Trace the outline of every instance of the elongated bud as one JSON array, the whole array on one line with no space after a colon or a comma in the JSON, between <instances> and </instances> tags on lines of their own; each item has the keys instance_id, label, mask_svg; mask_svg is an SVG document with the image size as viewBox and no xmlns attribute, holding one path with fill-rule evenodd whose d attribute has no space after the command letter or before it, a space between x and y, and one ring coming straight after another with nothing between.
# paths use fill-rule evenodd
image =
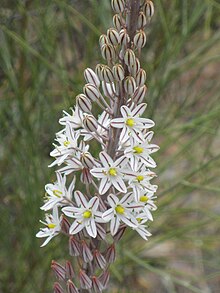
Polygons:
<instances>
[{"instance_id":1,"label":"elongated bud","mask_svg":"<svg viewBox=\"0 0 220 293\"><path fill-rule=\"evenodd\" d=\"M81 161L83 165L84 166L90 169L94 166L95 162L93 157L92 156L89 152L86 152L82 154L81 157Z\"/></svg>"},{"instance_id":2,"label":"elongated bud","mask_svg":"<svg viewBox=\"0 0 220 293\"><path fill-rule=\"evenodd\" d=\"M51 263L51 268L54 272L56 277L60 280L65 280L65 278L66 272L64 267L55 261L53 260Z\"/></svg>"},{"instance_id":3,"label":"elongated bud","mask_svg":"<svg viewBox=\"0 0 220 293\"><path fill-rule=\"evenodd\" d=\"M154 5L152 1L146 0L146 2L143 7L143 11L147 18L151 18L154 14Z\"/></svg>"},{"instance_id":4,"label":"elongated bud","mask_svg":"<svg viewBox=\"0 0 220 293\"><path fill-rule=\"evenodd\" d=\"M96 226L97 224L97 238L100 240L104 240L106 237L106 232L104 228L99 224L97 222Z\"/></svg>"},{"instance_id":5,"label":"elongated bud","mask_svg":"<svg viewBox=\"0 0 220 293\"><path fill-rule=\"evenodd\" d=\"M97 131L98 124L96 118L92 115L85 115L84 119L83 120L83 124L86 130L90 132L94 132Z\"/></svg>"},{"instance_id":6,"label":"elongated bud","mask_svg":"<svg viewBox=\"0 0 220 293\"><path fill-rule=\"evenodd\" d=\"M114 81L114 76L112 71L110 67L106 66L103 66L102 71L102 75L104 83L105 82L110 83Z\"/></svg>"},{"instance_id":7,"label":"elongated bud","mask_svg":"<svg viewBox=\"0 0 220 293\"><path fill-rule=\"evenodd\" d=\"M94 71L90 68L87 68L84 72L84 76L87 83L90 83L96 86L97 87L101 86L100 85L100 81L98 77Z\"/></svg>"},{"instance_id":8,"label":"elongated bud","mask_svg":"<svg viewBox=\"0 0 220 293\"><path fill-rule=\"evenodd\" d=\"M144 85L146 81L146 76L147 78L145 70L141 69L140 69L136 76L136 84L139 88L140 87Z\"/></svg>"},{"instance_id":9,"label":"elongated bud","mask_svg":"<svg viewBox=\"0 0 220 293\"><path fill-rule=\"evenodd\" d=\"M99 250L95 250L94 253L94 259L96 264L99 268L104 269L106 265L106 261L104 257L100 252Z\"/></svg>"},{"instance_id":10,"label":"elongated bud","mask_svg":"<svg viewBox=\"0 0 220 293\"><path fill-rule=\"evenodd\" d=\"M79 293L79 291L77 287L75 285L71 280L68 280L67 283L67 293Z\"/></svg>"},{"instance_id":11,"label":"elongated bud","mask_svg":"<svg viewBox=\"0 0 220 293\"><path fill-rule=\"evenodd\" d=\"M118 230L117 233L113 236L115 237L113 237L115 242L118 242L122 237L126 229L126 225L121 225Z\"/></svg>"},{"instance_id":12,"label":"elongated bud","mask_svg":"<svg viewBox=\"0 0 220 293\"><path fill-rule=\"evenodd\" d=\"M138 58L136 58L135 61L134 65L131 67L129 67L129 70L131 74L132 74L135 78L140 69L140 62Z\"/></svg>"},{"instance_id":13,"label":"elongated bud","mask_svg":"<svg viewBox=\"0 0 220 293\"><path fill-rule=\"evenodd\" d=\"M54 285L54 293L64 293L64 291L60 284L57 282L55 282Z\"/></svg>"},{"instance_id":14,"label":"elongated bud","mask_svg":"<svg viewBox=\"0 0 220 293\"><path fill-rule=\"evenodd\" d=\"M109 281L109 277L110 275L108 271L104 271L99 277L99 281L102 283L103 287L103 289L106 289L107 286Z\"/></svg>"},{"instance_id":15,"label":"elongated bud","mask_svg":"<svg viewBox=\"0 0 220 293\"><path fill-rule=\"evenodd\" d=\"M101 48L101 53L103 58L107 60L109 62L114 61L116 57L116 53L114 47L110 44L104 44Z\"/></svg>"},{"instance_id":16,"label":"elongated bud","mask_svg":"<svg viewBox=\"0 0 220 293\"><path fill-rule=\"evenodd\" d=\"M99 42L100 48L105 44L109 44L109 41L107 35L103 34L102 34L99 39Z\"/></svg>"},{"instance_id":17,"label":"elongated bud","mask_svg":"<svg viewBox=\"0 0 220 293\"><path fill-rule=\"evenodd\" d=\"M121 18L119 14L115 14L113 17L113 24L115 28L119 31L125 26L125 21L122 17Z\"/></svg>"},{"instance_id":18,"label":"elongated bud","mask_svg":"<svg viewBox=\"0 0 220 293\"><path fill-rule=\"evenodd\" d=\"M110 83L112 84L108 83L102 82L102 88L105 96L108 97L114 97L115 93L115 90L114 83Z\"/></svg>"},{"instance_id":19,"label":"elongated bud","mask_svg":"<svg viewBox=\"0 0 220 293\"><path fill-rule=\"evenodd\" d=\"M79 275L80 284L83 289L90 289L92 286L92 282L91 280L85 272L84 270L80 270Z\"/></svg>"},{"instance_id":20,"label":"elongated bud","mask_svg":"<svg viewBox=\"0 0 220 293\"><path fill-rule=\"evenodd\" d=\"M138 19L138 29L142 29L146 26L147 22L146 16L145 16L144 12L141 11L139 14Z\"/></svg>"},{"instance_id":21,"label":"elongated bud","mask_svg":"<svg viewBox=\"0 0 220 293\"><path fill-rule=\"evenodd\" d=\"M69 232L70 224L66 217L63 215L62 214L61 225L61 229L64 233L68 234Z\"/></svg>"},{"instance_id":22,"label":"elongated bud","mask_svg":"<svg viewBox=\"0 0 220 293\"><path fill-rule=\"evenodd\" d=\"M134 53L132 49L128 49L125 51L124 60L125 64L130 67L134 66L136 59L135 53Z\"/></svg>"},{"instance_id":23,"label":"elongated bud","mask_svg":"<svg viewBox=\"0 0 220 293\"><path fill-rule=\"evenodd\" d=\"M130 38L128 34L126 29L122 29L119 34L119 43L122 45L127 46L130 41Z\"/></svg>"},{"instance_id":24,"label":"elongated bud","mask_svg":"<svg viewBox=\"0 0 220 293\"><path fill-rule=\"evenodd\" d=\"M78 106L81 111L86 113L90 113L92 109L92 105L90 100L88 99L86 95L82 94L79 94L76 98L76 105L78 105Z\"/></svg>"},{"instance_id":25,"label":"elongated bud","mask_svg":"<svg viewBox=\"0 0 220 293\"><path fill-rule=\"evenodd\" d=\"M115 261L116 255L115 247L114 243L108 247L106 252L105 253L105 258L107 263L113 263Z\"/></svg>"},{"instance_id":26,"label":"elongated bud","mask_svg":"<svg viewBox=\"0 0 220 293\"><path fill-rule=\"evenodd\" d=\"M96 69L95 67L95 71L100 81L103 81L102 70L105 65L101 64L97 64Z\"/></svg>"},{"instance_id":27,"label":"elongated bud","mask_svg":"<svg viewBox=\"0 0 220 293\"><path fill-rule=\"evenodd\" d=\"M116 81L120 81L123 80L125 75L123 66L121 64L117 64L113 66L112 71L113 69L113 74Z\"/></svg>"},{"instance_id":28,"label":"elongated bud","mask_svg":"<svg viewBox=\"0 0 220 293\"><path fill-rule=\"evenodd\" d=\"M136 85L135 80L132 76L128 76L128 78L127 76L124 82L124 88L126 92L128 95L132 95L134 92L136 88Z\"/></svg>"},{"instance_id":29,"label":"elongated bud","mask_svg":"<svg viewBox=\"0 0 220 293\"><path fill-rule=\"evenodd\" d=\"M107 36L109 40L110 43L115 46L118 45L119 41L119 34L117 30L113 28L111 28L107 30Z\"/></svg>"},{"instance_id":30,"label":"elongated bud","mask_svg":"<svg viewBox=\"0 0 220 293\"><path fill-rule=\"evenodd\" d=\"M92 180L92 176L90 172L90 169L86 168L83 168L80 178L80 179L83 184L87 184L85 185L91 184Z\"/></svg>"},{"instance_id":31,"label":"elongated bud","mask_svg":"<svg viewBox=\"0 0 220 293\"><path fill-rule=\"evenodd\" d=\"M111 3L112 9L117 13L123 12L125 8L125 1L123 0L112 0Z\"/></svg>"},{"instance_id":32,"label":"elongated bud","mask_svg":"<svg viewBox=\"0 0 220 293\"><path fill-rule=\"evenodd\" d=\"M139 31L139 32L135 34L134 38L133 42L134 40L134 45L138 48L143 48L145 46L146 42L146 35L144 31L142 30Z\"/></svg>"},{"instance_id":33,"label":"elongated bud","mask_svg":"<svg viewBox=\"0 0 220 293\"><path fill-rule=\"evenodd\" d=\"M81 253L81 248L78 240L73 236L72 235L69 239L69 254L72 256L79 256Z\"/></svg>"},{"instance_id":34,"label":"elongated bud","mask_svg":"<svg viewBox=\"0 0 220 293\"><path fill-rule=\"evenodd\" d=\"M68 279L72 279L74 276L74 271L72 265L70 261L66 261L65 265L66 273L66 278Z\"/></svg>"},{"instance_id":35,"label":"elongated bud","mask_svg":"<svg viewBox=\"0 0 220 293\"><path fill-rule=\"evenodd\" d=\"M146 94L147 90L147 88L145 84L144 86L137 88L135 92L133 98L132 96L132 101L137 104L141 103L143 100Z\"/></svg>"},{"instance_id":36,"label":"elongated bud","mask_svg":"<svg viewBox=\"0 0 220 293\"><path fill-rule=\"evenodd\" d=\"M89 83L85 85L83 89L84 93L91 101L95 101L99 99L100 95L100 93L97 87L90 83Z\"/></svg>"},{"instance_id":37,"label":"elongated bud","mask_svg":"<svg viewBox=\"0 0 220 293\"><path fill-rule=\"evenodd\" d=\"M93 292L98 293L102 292L104 288L103 287L102 283L100 281L96 276L92 276L92 286Z\"/></svg>"},{"instance_id":38,"label":"elongated bud","mask_svg":"<svg viewBox=\"0 0 220 293\"><path fill-rule=\"evenodd\" d=\"M83 260L87 263L87 262L91 262L93 258L93 256L90 249L89 248L86 242L84 240L80 243L82 243L82 256Z\"/></svg>"}]
</instances>

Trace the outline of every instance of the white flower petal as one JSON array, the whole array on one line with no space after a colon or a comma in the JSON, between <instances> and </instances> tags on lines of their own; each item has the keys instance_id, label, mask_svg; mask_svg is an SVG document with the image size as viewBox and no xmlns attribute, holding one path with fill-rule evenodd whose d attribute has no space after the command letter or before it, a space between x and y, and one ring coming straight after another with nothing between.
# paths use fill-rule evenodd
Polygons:
<instances>
[{"instance_id":1,"label":"white flower petal","mask_svg":"<svg viewBox=\"0 0 220 293\"><path fill-rule=\"evenodd\" d=\"M86 227L87 232L91 237L96 238L97 234L97 231L95 222L93 218L91 218L85 225L85 229Z\"/></svg>"},{"instance_id":2,"label":"white flower petal","mask_svg":"<svg viewBox=\"0 0 220 293\"><path fill-rule=\"evenodd\" d=\"M119 218L117 217L113 217L110 224L110 230L113 237L117 232L119 228L120 222Z\"/></svg>"},{"instance_id":3,"label":"white flower petal","mask_svg":"<svg viewBox=\"0 0 220 293\"><path fill-rule=\"evenodd\" d=\"M121 193L126 193L127 191L126 185L125 184L121 177L116 177L118 178L112 178L111 181L113 185L117 190L123 192Z\"/></svg>"},{"instance_id":4,"label":"white flower petal","mask_svg":"<svg viewBox=\"0 0 220 293\"><path fill-rule=\"evenodd\" d=\"M114 216L114 211L111 207L109 210L105 211L102 215L102 217L105 222L109 222Z\"/></svg>"},{"instance_id":5,"label":"white flower petal","mask_svg":"<svg viewBox=\"0 0 220 293\"><path fill-rule=\"evenodd\" d=\"M88 208L87 207L88 204L86 199L84 195L79 191L75 191L74 196L76 202L78 207Z\"/></svg>"},{"instance_id":6,"label":"white flower petal","mask_svg":"<svg viewBox=\"0 0 220 293\"><path fill-rule=\"evenodd\" d=\"M103 165L103 166L108 168L109 167L113 164L113 160L112 159L105 151L102 151L99 155L101 161Z\"/></svg>"},{"instance_id":7,"label":"white flower petal","mask_svg":"<svg viewBox=\"0 0 220 293\"><path fill-rule=\"evenodd\" d=\"M102 178L100 184L99 188L99 192L101 195L106 193L109 189L111 187L111 183L107 177L106 178Z\"/></svg>"},{"instance_id":8,"label":"white flower petal","mask_svg":"<svg viewBox=\"0 0 220 293\"><path fill-rule=\"evenodd\" d=\"M119 201L118 197L117 197L113 194L109 194L111 195L108 195L107 199L110 206L113 208L119 203Z\"/></svg>"},{"instance_id":9,"label":"white flower petal","mask_svg":"<svg viewBox=\"0 0 220 293\"><path fill-rule=\"evenodd\" d=\"M73 234L77 234L79 232L84 228L84 224L83 223L78 221L79 220L75 220L71 226L70 225L69 233L73 235Z\"/></svg>"}]
</instances>

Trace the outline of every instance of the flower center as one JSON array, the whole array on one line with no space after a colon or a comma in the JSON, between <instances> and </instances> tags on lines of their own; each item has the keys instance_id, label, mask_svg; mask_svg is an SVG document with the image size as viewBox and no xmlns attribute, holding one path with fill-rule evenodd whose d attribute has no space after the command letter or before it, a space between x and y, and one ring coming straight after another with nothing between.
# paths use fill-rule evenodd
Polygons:
<instances>
[{"instance_id":1,"label":"flower center","mask_svg":"<svg viewBox=\"0 0 220 293\"><path fill-rule=\"evenodd\" d=\"M84 212L83 215L84 218L90 218L92 216L92 212L88 210Z\"/></svg>"},{"instance_id":2,"label":"flower center","mask_svg":"<svg viewBox=\"0 0 220 293\"><path fill-rule=\"evenodd\" d=\"M146 202L150 199L145 195L143 196L141 196L140 199L141 202Z\"/></svg>"},{"instance_id":3,"label":"flower center","mask_svg":"<svg viewBox=\"0 0 220 293\"><path fill-rule=\"evenodd\" d=\"M59 198L61 198L62 192L58 190L53 190L53 194Z\"/></svg>"},{"instance_id":4,"label":"flower center","mask_svg":"<svg viewBox=\"0 0 220 293\"><path fill-rule=\"evenodd\" d=\"M124 210L125 210L121 205L117 205L115 208L115 211L119 214L124 214Z\"/></svg>"},{"instance_id":5,"label":"flower center","mask_svg":"<svg viewBox=\"0 0 220 293\"><path fill-rule=\"evenodd\" d=\"M137 146L133 147L133 149L134 153L139 154L143 153L143 148L138 146Z\"/></svg>"},{"instance_id":6,"label":"flower center","mask_svg":"<svg viewBox=\"0 0 220 293\"><path fill-rule=\"evenodd\" d=\"M53 223L49 223L51 224L47 224L47 227L50 229L52 229L56 227L57 226Z\"/></svg>"},{"instance_id":7,"label":"flower center","mask_svg":"<svg viewBox=\"0 0 220 293\"><path fill-rule=\"evenodd\" d=\"M65 147L68 147L70 143L69 141L64 141L63 143Z\"/></svg>"},{"instance_id":8,"label":"flower center","mask_svg":"<svg viewBox=\"0 0 220 293\"><path fill-rule=\"evenodd\" d=\"M138 223L140 223L142 220L142 218L137 218Z\"/></svg>"},{"instance_id":9,"label":"flower center","mask_svg":"<svg viewBox=\"0 0 220 293\"><path fill-rule=\"evenodd\" d=\"M133 127L135 124L135 122L133 118L128 118L126 121L126 125L130 127Z\"/></svg>"},{"instance_id":10,"label":"flower center","mask_svg":"<svg viewBox=\"0 0 220 293\"><path fill-rule=\"evenodd\" d=\"M110 168L108 172L110 174L108 175L115 176L117 175L117 170L114 168Z\"/></svg>"},{"instance_id":11,"label":"flower center","mask_svg":"<svg viewBox=\"0 0 220 293\"><path fill-rule=\"evenodd\" d=\"M138 175L136 178L138 182L140 182L144 180L144 176L142 175Z\"/></svg>"}]
</instances>

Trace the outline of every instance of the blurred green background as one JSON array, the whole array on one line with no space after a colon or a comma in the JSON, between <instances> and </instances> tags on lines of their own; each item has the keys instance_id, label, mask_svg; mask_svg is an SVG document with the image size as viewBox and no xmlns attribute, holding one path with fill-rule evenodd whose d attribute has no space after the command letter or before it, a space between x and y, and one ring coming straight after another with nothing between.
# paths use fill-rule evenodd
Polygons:
<instances>
[{"instance_id":1,"label":"blurred green background","mask_svg":"<svg viewBox=\"0 0 220 293\"><path fill-rule=\"evenodd\" d=\"M220 203L219 199L220 187L219 173L220 163L220 84L219 80L220 66L220 5L218 1L210 0L155 0L155 15L148 31L148 43L142 54L142 67L147 71L149 91L146 100L148 104L147 116L153 118L156 122L154 142L159 144L161 149L154 157L158 163L158 177L155 183L159 183L158 208L150 228L153 235L147 243L131 232L127 233L117 250L118 258L112 270L109 292L186 293L190 292L213 293L220 292ZM81 92L84 83L83 70L87 67L94 68L97 63L105 61L101 59L98 43L99 35L112 25L112 13L109 0L89 0L81 1L45 0L23 1L1 0L0 19L0 182L1 189L0 222L0 293L23 293L52 292L54 277L50 270L51 259L62 260L68 253L67 240L57 236L46 248L40 248L40 241L34 237L40 226L38 220L44 216L39 208L44 194L44 185L54 179L54 170L46 167L52 161L49 156L55 134L60 128L58 121L63 109L68 110L74 103L74 97Z\"/></svg>"}]
</instances>

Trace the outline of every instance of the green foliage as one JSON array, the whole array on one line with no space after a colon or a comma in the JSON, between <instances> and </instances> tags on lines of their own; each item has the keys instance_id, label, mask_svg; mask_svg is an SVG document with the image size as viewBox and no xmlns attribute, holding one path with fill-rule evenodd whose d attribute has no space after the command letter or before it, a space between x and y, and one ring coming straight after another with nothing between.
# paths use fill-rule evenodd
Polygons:
<instances>
[{"instance_id":1,"label":"green foliage","mask_svg":"<svg viewBox=\"0 0 220 293\"><path fill-rule=\"evenodd\" d=\"M112 266L112 280L109 292L181 292L218 292L219 284L219 230L220 216L219 191L220 144L219 129L220 106L219 101L220 84L217 80L220 61L219 5L217 1L155 0L156 14L149 29L147 45L142 54L142 67L147 70L149 91L146 100L148 104L148 115L156 121L155 140L162 148L156 155L159 190L158 197L158 210L149 228L153 235L147 243L134 236L133 232L127 233L118 250L118 258L116 264ZM83 84L83 70L88 66L92 68L101 59L98 47L98 35L111 25L111 13L109 1L88 0L80 1L3 1L0 11L0 137L0 179L2 198L0 209L1 218L0 285L0 292L51 292L53 277L50 271L50 263L52 259L63 259L67 254L67 240L56 239L43 249L35 235L39 228L38 220L43 216L39 209L44 193L44 185L54 178L54 171L46 167L51 161L49 154L55 134L60 128L57 122L62 113L62 109L68 110L74 103L74 97L81 92Z\"/></svg>"}]
</instances>

